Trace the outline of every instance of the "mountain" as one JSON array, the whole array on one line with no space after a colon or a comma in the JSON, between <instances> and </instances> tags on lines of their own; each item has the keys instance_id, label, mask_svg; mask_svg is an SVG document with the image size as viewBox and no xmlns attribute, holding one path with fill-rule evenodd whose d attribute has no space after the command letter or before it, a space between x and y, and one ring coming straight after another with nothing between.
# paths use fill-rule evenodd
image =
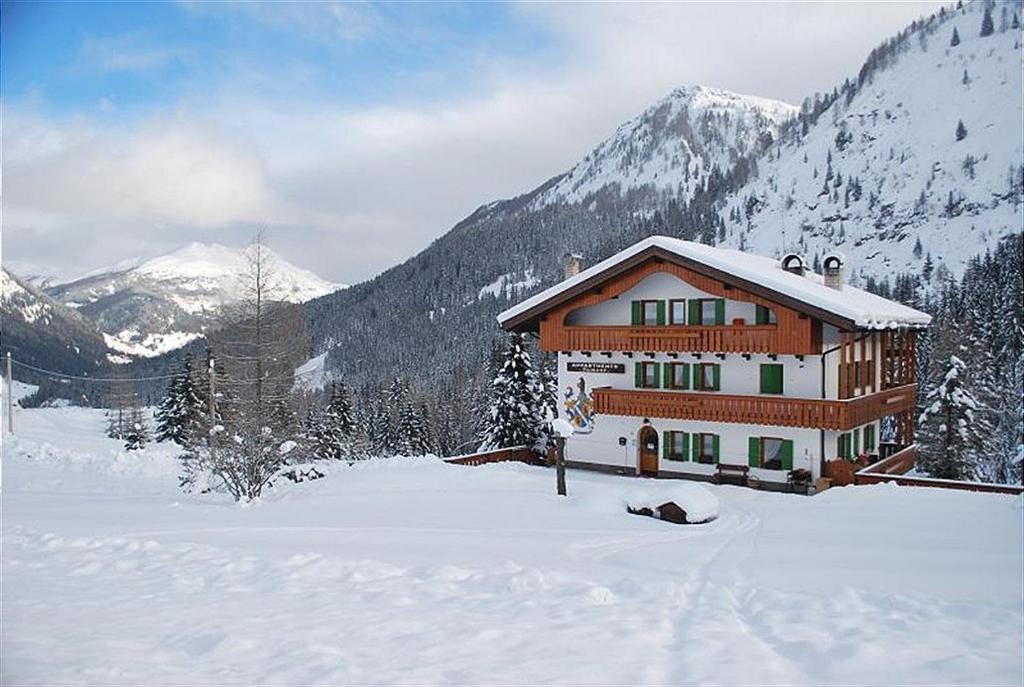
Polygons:
<instances>
[{"instance_id":1,"label":"mountain","mask_svg":"<svg viewBox=\"0 0 1024 687\"><path fill-rule=\"evenodd\" d=\"M683 221L683 207L704 206L708 199L740 187L756 169L757 156L774 141L796 108L779 102L698 86L678 89L619 128L575 167L524 195L484 205L417 256L367 282L313 301L308 306L315 354L327 354L323 364L328 374L341 374L357 384L377 384L396 374L429 383L476 377L498 331L494 316L512 300L561 278L563 255L567 252L581 252L587 260L598 260L651 231L648 223L665 208ZM718 223L708 222L713 239Z\"/></svg>"},{"instance_id":2,"label":"mountain","mask_svg":"<svg viewBox=\"0 0 1024 687\"><path fill-rule=\"evenodd\" d=\"M43 292L4 268L0 268L0 318L3 328L0 350L4 354L10 351L16 361L39 368L58 371L75 376L96 376L110 365L109 351L101 334L94 325L73 310L52 299ZM13 371L19 380L39 382L40 376L20 366Z\"/></svg>"},{"instance_id":3,"label":"mountain","mask_svg":"<svg viewBox=\"0 0 1024 687\"><path fill-rule=\"evenodd\" d=\"M737 94L703 85L678 89L619 128L580 162L537 196L531 207L585 202L602 193L639 194L651 199L688 201L705 186L713 170L727 171L747 156L756 155L778 136L784 123L796 116L798 108L784 102Z\"/></svg>"},{"instance_id":4,"label":"mountain","mask_svg":"<svg viewBox=\"0 0 1024 687\"><path fill-rule=\"evenodd\" d=\"M93 273L69 283L53 286L47 290L48 294L93 322L103 333L109 347L129 356L153 357L177 348L202 335L224 308L236 302L242 289L241 276L249 270L246 251L213 244L192 243L171 253L150 259L126 261L111 269ZM324 280L312 273L294 266L268 250L273 268L277 298L291 302L301 303L344 287Z\"/></svg>"},{"instance_id":5,"label":"mountain","mask_svg":"<svg viewBox=\"0 0 1024 687\"><path fill-rule=\"evenodd\" d=\"M916 24L872 53L859 75L832 94L826 110L819 101L817 123L777 142L759 162L758 177L731 198L724 211L729 231L725 243L768 255L792 248L813 257L838 248L862 278L904 272L920 273L926 262L941 264L957 275L969 259L993 245L998 238L1022 230L1021 194L1024 187L1024 153L1020 30L1007 25L1008 4L996 8L993 34L980 36L985 3L976 2ZM816 106L808 101L803 112L812 114ZM960 44L950 45L955 30Z\"/></svg>"},{"instance_id":6,"label":"mountain","mask_svg":"<svg viewBox=\"0 0 1024 687\"><path fill-rule=\"evenodd\" d=\"M812 257L834 247L847 253L852 280L885 280L906 272L914 279L961 272L965 261L1020 228L1022 193L1020 31L1005 25L998 5L993 36L979 36L984 4L979 2L917 21L872 51L858 75L826 95L809 98L801 108L704 87L681 88L622 126L570 170L517 197L485 204L416 256L365 283L309 303L314 355L322 355L326 375L343 375L357 385L381 386L397 374L446 393L442 385L464 387L468 378L477 383L498 330L494 318L498 311L562 278L562 255L579 252L591 264L638 240L655 233L730 245L770 255L796 249ZM960 46L949 46L954 26L962 40ZM968 134L957 139L957 123L962 119Z\"/></svg>"}]
</instances>

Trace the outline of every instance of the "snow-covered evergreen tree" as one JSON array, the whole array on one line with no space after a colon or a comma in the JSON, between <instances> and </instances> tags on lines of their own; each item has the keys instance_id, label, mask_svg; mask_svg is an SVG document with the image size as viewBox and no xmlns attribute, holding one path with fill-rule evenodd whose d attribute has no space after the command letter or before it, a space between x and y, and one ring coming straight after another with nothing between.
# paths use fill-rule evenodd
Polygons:
<instances>
[{"instance_id":1,"label":"snow-covered evergreen tree","mask_svg":"<svg viewBox=\"0 0 1024 687\"><path fill-rule=\"evenodd\" d=\"M967 364L956 354L950 355L939 380L929 391L925 400L925 407L918 421L920 428L918 465L935 478L976 480L978 459L983 450L991 428L982 416L979 402L967 387Z\"/></svg>"},{"instance_id":2,"label":"snow-covered evergreen tree","mask_svg":"<svg viewBox=\"0 0 1024 687\"><path fill-rule=\"evenodd\" d=\"M502 364L492 382L488 411L486 415L481 449L492 449L525 445L539 451L543 451L543 433L546 420L543 400L544 392L537 373L533 367L524 336L518 333L511 333L504 352Z\"/></svg>"},{"instance_id":3,"label":"snow-covered evergreen tree","mask_svg":"<svg viewBox=\"0 0 1024 687\"><path fill-rule=\"evenodd\" d=\"M401 455L410 456L425 455L431 451L428 427L426 425L423 409L417 409L407 394L399 410L397 434L398 442L398 451Z\"/></svg>"},{"instance_id":4,"label":"snow-covered evergreen tree","mask_svg":"<svg viewBox=\"0 0 1024 687\"><path fill-rule=\"evenodd\" d=\"M313 456L323 460L341 460L350 458L352 453L352 441L356 428L356 423L352 407L352 401L347 388L342 381L331 384L330 392L324 408L313 415L310 434Z\"/></svg>"},{"instance_id":5,"label":"snow-covered evergreen tree","mask_svg":"<svg viewBox=\"0 0 1024 687\"><path fill-rule=\"evenodd\" d=\"M136 404L131 409L129 416L128 426L124 437L125 443L125 449L129 451L143 448L149 440L149 432L144 414L141 408Z\"/></svg>"},{"instance_id":6,"label":"snow-covered evergreen tree","mask_svg":"<svg viewBox=\"0 0 1024 687\"><path fill-rule=\"evenodd\" d=\"M160 404L155 414L156 424L155 438L158 442L173 441L182 446L193 440L204 425L207 407L196 388L197 377L194 369L192 355L186 354L178 371L169 384L165 398Z\"/></svg>"}]
</instances>

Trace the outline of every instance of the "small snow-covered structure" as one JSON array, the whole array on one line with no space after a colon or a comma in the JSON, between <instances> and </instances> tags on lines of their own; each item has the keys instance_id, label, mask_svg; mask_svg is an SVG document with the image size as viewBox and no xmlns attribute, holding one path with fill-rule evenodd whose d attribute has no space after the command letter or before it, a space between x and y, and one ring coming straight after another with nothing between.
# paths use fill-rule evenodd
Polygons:
<instances>
[{"instance_id":1,"label":"small snow-covered structure","mask_svg":"<svg viewBox=\"0 0 1024 687\"><path fill-rule=\"evenodd\" d=\"M624 499L624 505L629 513L644 515L682 524L696 524L708 522L716 518L719 513L719 499L707 488L698 484L679 483L668 489L656 489L638 490L628 493ZM681 512L682 518L677 517Z\"/></svg>"},{"instance_id":2,"label":"small snow-covered structure","mask_svg":"<svg viewBox=\"0 0 1024 687\"><path fill-rule=\"evenodd\" d=\"M497 318L506 331L539 333L541 350L557 353L562 415L575 429L566 442L566 464L618 472L759 484L767 488L802 489L824 475L827 462L880 454L882 419L895 418L895 449L912 445L916 391L915 336L931 319L930 315L842 282L847 262L839 253L826 256L824 276L809 270L803 256L789 253L780 260L663 236L651 236L504 311Z\"/></svg>"}]
</instances>

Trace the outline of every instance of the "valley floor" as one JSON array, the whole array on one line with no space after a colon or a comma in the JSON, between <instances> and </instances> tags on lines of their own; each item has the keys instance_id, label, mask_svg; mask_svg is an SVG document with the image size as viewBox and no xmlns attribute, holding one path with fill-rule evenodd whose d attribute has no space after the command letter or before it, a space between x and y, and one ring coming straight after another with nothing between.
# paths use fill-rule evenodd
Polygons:
<instances>
[{"instance_id":1,"label":"valley floor","mask_svg":"<svg viewBox=\"0 0 1024 687\"><path fill-rule=\"evenodd\" d=\"M1015 497L887 486L838 488L812 498L711 486L722 512L712 524L681 527L624 513L621 497L639 485L634 479L569 472L570 498L556 498L551 471L510 463L468 469L431 459L391 459L332 469L326 479L276 489L258 504L243 508L218 497L189 498L176 492L176 469L170 449L162 446L127 455L102 435L102 413L68 408L19 412L17 437L3 444L2 684L45 683L142 684L465 684L1022 684L1022 500ZM650 490L671 489L670 482L643 482Z\"/></svg>"}]
</instances>

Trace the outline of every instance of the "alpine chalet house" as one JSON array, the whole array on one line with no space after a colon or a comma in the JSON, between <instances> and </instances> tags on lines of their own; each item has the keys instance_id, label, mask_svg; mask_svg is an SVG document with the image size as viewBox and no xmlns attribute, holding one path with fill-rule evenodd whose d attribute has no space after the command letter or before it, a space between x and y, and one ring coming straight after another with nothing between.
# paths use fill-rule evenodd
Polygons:
<instances>
[{"instance_id":1,"label":"alpine chalet house","mask_svg":"<svg viewBox=\"0 0 1024 687\"><path fill-rule=\"evenodd\" d=\"M637 474L704 479L731 477L777 489L795 481L806 483L822 476L827 461L878 455L883 419L891 416L897 448L912 445L916 388L915 333L931 321L927 314L844 284L843 256L834 253L823 260L823 276L809 272L801 256L791 254L777 260L655 235L581 272L577 255L568 257L565 280L501 313L497 319L505 330L538 333L542 350L557 352L561 410L576 430L565 446L568 465Z\"/></svg>"}]
</instances>

